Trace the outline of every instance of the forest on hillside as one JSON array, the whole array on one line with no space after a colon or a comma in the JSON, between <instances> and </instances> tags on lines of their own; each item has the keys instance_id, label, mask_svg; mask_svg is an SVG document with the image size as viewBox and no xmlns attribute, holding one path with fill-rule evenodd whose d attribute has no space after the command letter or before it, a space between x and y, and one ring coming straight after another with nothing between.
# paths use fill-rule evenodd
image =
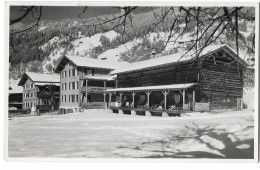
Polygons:
<instances>
[{"instance_id":1,"label":"forest on hillside","mask_svg":"<svg viewBox=\"0 0 260 170\"><path fill-rule=\"evenodd\" d=\"M206 19L213 16L213 12L220 16L224 15L214 7L214 10L200 9L201 13L204 10L203 19L206 23L200 23L200 32L197 32L196 24L196 20L192 19L192 16L187 17L187 14L180 10L168 8L154 8L153 10L145 13L132 14L130 18L126 18L124 25L114 26L116 22L108 22L102 23L103 21L112 19L120 15L108 15L87 19L43 20L40 21L39 26L27 31L16 34L17 28L11 26L10 33L9 51L10 77L14 79L19 78L24 71L43 72L42 63L48 60L57 53L58 49L63 49L61 55L65 55L69 52L75 50L72 42L83 37L90 37L100 33L104 33L112 30L116 32L118 36L111 40L107 37L102 35L99 40L101 45L95 47L88 52L86 56L94 58L110 49L114 49L123 44L130 42L138 41L134 46L120 55L120 60L132 62L149 59L152 57L158 57L169 54L178 53L181 47L185 50L189 50L192 46L197 36L203 32L211 22ZM221 25L217 31L220 35L217 43L224 43L236 49L236 40L240 50L250 54L254 54L254 38L255 34L254 17L254 10L249 8L244 12L238 13L238 32L239 30L238 42L234 34L234 28L232 27L232 19L223 22L231 22L225 25ZM208 29L198 43L201 44L207 41L214 31L214 29ZM45 66L50 73L59 61L58 57L50 64ZM178 37L178 41L169 41L168 37L171 35L172 37ZM217 26L222 22L221 18L216 20L213 26ZM55 38L59 40L54 43L49 43ZM192 11L189 11L190 15L192 15ZM80 55L78 51L75 55ZM178 20L175 19L178 14ZM177 35L183 35L179 38Z\"/></svg>"}]
</instances>

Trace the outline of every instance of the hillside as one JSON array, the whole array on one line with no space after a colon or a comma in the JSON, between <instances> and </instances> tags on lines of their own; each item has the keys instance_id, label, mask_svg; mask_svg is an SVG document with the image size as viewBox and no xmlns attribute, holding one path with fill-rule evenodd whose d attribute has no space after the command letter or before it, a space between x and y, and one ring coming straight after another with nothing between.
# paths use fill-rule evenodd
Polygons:
<instances>
[{"instance_id":1,"label":"hillside","mask_svg":"<svg viewBox=\"0 0 260 170\"><path fill-rule=\"evenodd\" d=\"M99 28L87 27L85 26L96 18L77 20L43 21L42 20L39 28L34 30L10 36L10 54L9 58L10 66L10 79L18 79L24 71L43 72L52 72L62 56L66 55L86 57L114 60L122 60L130 62L134 62L161 56L185 51L190 48L191 43L196 37L196 32L194 27L189 27L184 30L185 25L181 21L173 31L171 39L163 51L157 53L165 44L170 33L170 26L169 22L161 23L153 30L147 28L155 21L153 12L149 12L136 14L133 17L133 27L127 26L130 35L121 41L119 40L122 30L113 30L111 31ZM254 33L254 22L250 23L242 20L239 23L240 36L243 41L248 41L249 46ZM235 49L235 38L230 36L228 32L223 34L220 38L222 42L230 46ZM240 56L246 60L252 56L247 54L247 48L242 42L239 42L240 48ZM176 41L174 41L181 32L185 33ZM169 17L166 19L170 20L173 18ZM104 17L112 17L110 16L101 16ZM155 11L160 12L156 8Z\"/></svg>"}]
</instances>

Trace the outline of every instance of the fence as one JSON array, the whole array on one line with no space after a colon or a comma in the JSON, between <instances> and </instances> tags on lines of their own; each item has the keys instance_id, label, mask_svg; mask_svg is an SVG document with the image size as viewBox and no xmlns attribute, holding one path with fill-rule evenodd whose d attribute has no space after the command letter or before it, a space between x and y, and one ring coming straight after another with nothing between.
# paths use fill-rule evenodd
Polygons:
<instances>
[{"instance_id":1,"label":"fence","mask_svg":"<svg viewBox=\"0 0 260 170\"><path fill-rule=\"evenodd\" d=\"M105 102L91 102L87 103L82 103L82 107L88 109L102 109L107 108L107 103Z\"/></svg>"},{"instance_id":2,"label":"fence","mask_svg":"<svg viewBox=\"0 0 260 170\"><path fill-rule=\"evenodd\" d=\"M210 111L209 106L210 106L209 103L195 103L195 111L198 112L209 112Z\"/></svg>"},{"instance_id":3,"label":"fence","mask_svg":"<svg viewBox=\"0 0 260 170\"><path fill-rule=\"evenodd\" d=\"M30 116L30 110L24 110L21 109L17 110L9 110L8 112L8 116L9 118L14 117L23 117Z\"/></svg>"}]
</instances>

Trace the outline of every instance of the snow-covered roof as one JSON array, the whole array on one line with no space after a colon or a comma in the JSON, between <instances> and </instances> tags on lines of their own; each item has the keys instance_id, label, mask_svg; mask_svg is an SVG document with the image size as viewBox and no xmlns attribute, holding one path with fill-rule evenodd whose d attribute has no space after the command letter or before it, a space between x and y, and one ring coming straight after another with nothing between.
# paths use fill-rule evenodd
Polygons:
<instances>
[{"instance_id":1,"label":"snow-covered roof","mask_svg":"<svg viewBox=\"0 0 260 170\"><path fill-rule=\"evenodd\" d=\"M24 84L29 77L34 83L38 83L38 84L40 83L42 85L47 85L55 83L59 84L60 82L60 75L56 74L49 74L39 73L29 72L25 72L20 80L18 84L20 86Z\"/></svg>"},{"instance_id":2,"label":"snow-covered roof","mask_svg":"<svg viewBox=\"0 0 260 170\"><path fill-rule=\"evenodd\" d=\"M150 68L167 64L180 62L187 61L193 59L195 59L195 52L190 52L185 55L181 53L178 53L160 57L148 60L132 63L125 67L122 67L115 70L110 73L111 75L120 73L129 72L137 70L145 69L146 68ZM223 49L230 53L232 53L232 56L236 56L236 52L231 48L227 45L223 44L225 45L214 45L208 46L202 50L202 51L199 57L201 57L209 54L214 53L219 50L221 50ZM243 60L240 58L236 57L236 59L237 59L244 64L247 65L247 63Z\"/></svg>"},{"instance_id":3,"label":"snow-covered roof","mask_svg":"<svg viewBox=\"0 0 260 170\"><path fill-rule=\"evenodd\" d=\"M61 61L58 65L55 70L55 72L57 72L61 71L62 65L61 67L62 60L68 60L74 64L79 67L99 68L112 70L129 65L129 63L125 62L114 61L108 60L101 60L84 57L74 56L64 56Z\"/></svg>"},{"instance_id":4,"label":"snow-covered roof","mask_svg":"<svg viewBox=\"0 0 260 170\"><path fill-rule=\"evenodd\" d=\"M9 81L9 87L12 89L9 90L9 94L22 93L23 93L23 87L19 86L18 85L19 80L15 80L11 79Z\"/></svg>"},{"instance_id":5,"label":"snow-covered roof","mask_svg":"<svg viewBox=\"0 0 260 170\"><path fill-rule=\"evenodd\" d=\"M109 89L105 91L110 92L121 92L128 91L126 92L135 91L150 91L167 90L184 90L189 88L197 84L195 83L189 83L185 84L175 84L167 85L151 86L134 87L123 88Z\"/></svg>"}]
</instances>

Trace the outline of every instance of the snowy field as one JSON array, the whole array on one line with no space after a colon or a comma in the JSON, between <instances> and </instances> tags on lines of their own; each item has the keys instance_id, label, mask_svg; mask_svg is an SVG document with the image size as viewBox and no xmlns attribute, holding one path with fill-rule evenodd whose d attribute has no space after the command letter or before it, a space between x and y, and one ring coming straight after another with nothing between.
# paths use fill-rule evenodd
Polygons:
<instances>
[{"instance_id":1,"label":"snowy field","mask_svg":"<svg viewBox=\"0 0 260 170\"><path fill-rule=\"evenodd\" d=\"M107 113L104 111L95 111L84 113L74 113L63 115L49 115L37 117L21 117L9 119L9 157L43 157L96 158L231 158L237 159L244 158L253 158L254 128L253 111L249 111L222 113L218 114L198 113L194 113L194 116L186 117L149 117L141 116L121 115L113 113Z\"/></svg>"}]
</instances>

